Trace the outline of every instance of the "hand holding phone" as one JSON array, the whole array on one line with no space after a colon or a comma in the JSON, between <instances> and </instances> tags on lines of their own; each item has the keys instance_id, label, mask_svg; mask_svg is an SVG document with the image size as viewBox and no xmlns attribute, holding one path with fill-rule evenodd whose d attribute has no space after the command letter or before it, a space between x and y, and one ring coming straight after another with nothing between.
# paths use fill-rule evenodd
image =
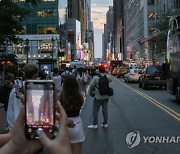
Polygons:
<instances>
[{"instance_id":1,"label":"hand holding phone","mask_svg":"<svg viewBox=\"0 0 180 154\"><path fill-rule=\"evenodd\" d=\"M42 131L47 133L50 138L54 138L55 126L55 101L54 84L52 80L27 80L25 84L25 109L26 113L25 124L25 132L27 139L38 139L39 137L39 132Z\"/></svg>"}]
</instances>

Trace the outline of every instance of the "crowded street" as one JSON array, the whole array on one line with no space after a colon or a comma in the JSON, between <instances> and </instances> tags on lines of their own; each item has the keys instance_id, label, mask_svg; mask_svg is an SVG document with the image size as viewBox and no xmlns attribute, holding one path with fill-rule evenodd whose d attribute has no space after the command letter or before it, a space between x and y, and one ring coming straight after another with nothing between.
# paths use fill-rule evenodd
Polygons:
<instances>
[{"instance_id":1,"label":"crowded street","mask_svg":"<svg viewBox=\"0 0 180 154\"><path fill-rule=\"evenodd\" d=\"M180 23L180 0L62 0L0 0L0 127L0 154L180 154L180 149Z\"/></svg>"},{"instance_id":2,"label":"crowded street","mask_svg":"<svg viewBox=\"0 0 180 154\"><path fill-rule=\"evenodd\" d=\"M180 129L180 123L179 125L180 117L180 110L179 106L175 101L173 96L167 93L166 89L161 89L161 90L157 87L151 87L146 91L139 88L137 83L125 83L123 78L118 79L112 76L113 82L109 84L114 90L114 95L110 97L108 105L109 109L108 128L103 128L99 125L103 122L102 111L100 108L99 117L99 123L98 128L94 130L88 129L88 125L92 123L92 110L93 98L88 93L85 99L85 103L83 107L81 112L81 116L84 128L86 138L82 148L82 154L91 154L89 153L99 154L108 153L106 154L133 153L172 153L177 153L180 151L179 142L179 137L177 142L172 140L171 143L161 141L161 142L154 141L152 139L146 143L142 136L149 137L165 137L167 138L178 137ZM126 137L128 133L137 131L140 133L141 141L139 145L133 148L128 148L128 145L126 141ZM0 122L4 124L5 113L1 107L0 111L1 117ZM1 133L2 133L4 129L1 124ZM90 89L88 85L87 90Z\"/></svg>"}]
</instances>

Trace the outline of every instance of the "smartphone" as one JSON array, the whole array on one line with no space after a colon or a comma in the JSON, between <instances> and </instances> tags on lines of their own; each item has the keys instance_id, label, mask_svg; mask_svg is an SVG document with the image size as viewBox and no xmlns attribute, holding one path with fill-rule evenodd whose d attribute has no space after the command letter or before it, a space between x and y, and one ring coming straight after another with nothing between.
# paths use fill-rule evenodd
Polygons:
<instances>
[{"instance_id":1,"label":"smartphone","mask_svg":"<svg viewBox=\"0 0 180 154\"><path fill-rule=\"evenodd\" d=\"M55 127L55 95L54 84L53 80L29 80L25 82L25 134L27 139L39 139L38 135L39 131L43 131L51 138L55 137L54 136Z\"/></svg>"}]
</instances>

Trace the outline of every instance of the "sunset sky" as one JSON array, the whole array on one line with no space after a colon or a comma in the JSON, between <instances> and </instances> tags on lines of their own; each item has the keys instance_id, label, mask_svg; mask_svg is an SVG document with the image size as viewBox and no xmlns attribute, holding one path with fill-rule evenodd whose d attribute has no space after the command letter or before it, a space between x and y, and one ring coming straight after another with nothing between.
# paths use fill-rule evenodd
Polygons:
<instances>
[{"instance_id":1,"label":"sunset sky","mask_svg":"<svg viewBox=\"0 0 180 154\"><path fill-rule=\"evenodd\" d=\"M104 27L104 25L106 22L106 14L109 9L110 8L108 7L113 5L113 0L92 0L91 2L92 6L91 9L92 19L94 27L94 33L95 41L94 39L95 45L95 57L97 58L102 57L102 35Z\"/></svg>"}]
</instances>

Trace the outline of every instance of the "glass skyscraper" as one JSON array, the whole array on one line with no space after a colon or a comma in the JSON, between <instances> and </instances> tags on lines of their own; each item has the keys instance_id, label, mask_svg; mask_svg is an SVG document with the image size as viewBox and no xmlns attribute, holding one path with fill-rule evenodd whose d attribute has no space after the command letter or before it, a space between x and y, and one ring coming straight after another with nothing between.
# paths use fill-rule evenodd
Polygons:
<instances>
[{"instance_id":1,"label":"glass skyscraper","mask_svg":"<svg viewBox=\"0 0 180 154\"><path fill-rule=\"evenodd\" d=\"M65 0L61 1L57 0L43 0L35 6L30 5L32 4L27 4L26 5L25 0L14 0L12 1L21 7L26 8L30 10L30 13L23 20L24 31L22 32L23 33L16 36L22 39L22 40L23 41L16 45L14 45L14 53L17 54L17 57L24 62L26 62L27 58L25 47L26 45L25 40L28 39L29 41L29 51L28 56L30 63L35 63L37 58L38 59L43 59L47 57L54 59L58 58L57 57L57 52L60 47L59 41L60 24L65 23L66 21L66 17L67 1Z\"/></svg>"}]
</instances>

